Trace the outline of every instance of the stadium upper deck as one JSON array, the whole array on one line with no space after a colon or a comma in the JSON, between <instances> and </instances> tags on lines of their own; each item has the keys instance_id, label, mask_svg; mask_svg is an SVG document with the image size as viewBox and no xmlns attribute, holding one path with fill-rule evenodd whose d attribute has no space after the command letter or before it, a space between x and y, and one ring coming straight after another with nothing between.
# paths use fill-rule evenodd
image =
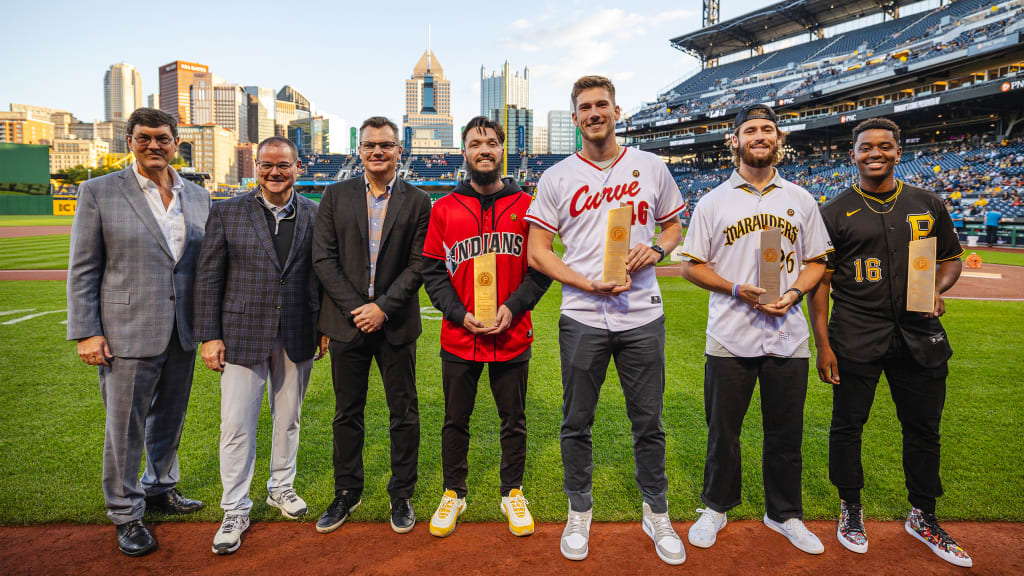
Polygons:
<instances>
[{"instance_id":1,"label":"stadium upper deck","mask_svg":"<svg viewBox=\"0 0 1024 576\"><path fill-rule=\"evenodd\" d=\"M752 102L770 102L780 113L782 128L793 132L843 124L855 118L895 114L1024 89L1024 0L997 2L989 0L959 0L931 10L706 69L673 87L617 127L617 133L643 148L662 153L720 140L737 108Z\"/></svg>"}]
</instances>

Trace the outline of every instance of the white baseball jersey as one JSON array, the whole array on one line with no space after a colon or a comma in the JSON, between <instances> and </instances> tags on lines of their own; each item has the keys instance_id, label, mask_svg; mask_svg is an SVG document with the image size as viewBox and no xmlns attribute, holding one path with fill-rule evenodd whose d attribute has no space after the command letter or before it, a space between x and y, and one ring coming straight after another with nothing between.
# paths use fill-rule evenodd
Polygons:
<instances>
[{"instance_id":1,"label":"white baseball jersey","mask_svg":"<svg viewBox=\"0 0 1024 576\"><path fill-rule=\"evenodd\" d=\"M530 222L558 234L565 248L563 260L567 266L589 279L600 282L603 276L608 210L626 204L633 205L633 224L631 228L630 245L651 244L657 224L673 219L684 205L681 194L664 162L654 154L624 147L615 162L604 171L578 154L566 158L544 172L538 183L535 197L525 217ZM595 295L563 284L561 309L563 314L587 326L618 332L643 326L659 318L664 313L654 265L631 274L632 285L629 290L614 296Z\"/></svg>"},{"instance_id":2,"label":"white baseball jersey","mask_svg":"<svg viewBox=\"0 0 1024 576\"><path fill-rule=\"evenodd\" d=\"M823 258L832 247L815 199L805 189L782 178L777 169L775 175L762 194L734 171L730 178L705 195L696 205L682 248L684 255L707 266L730 283L757 285L761 229L778 228L782 233L781 290L786 291L796 281L803 263ZM734 356L753 357L768 355L790 357L809 339L809 330L800 305L792 306L782 318L756 311L748 304L727 294L710 292L707 335Z\"/></svg>"}]
</instances>

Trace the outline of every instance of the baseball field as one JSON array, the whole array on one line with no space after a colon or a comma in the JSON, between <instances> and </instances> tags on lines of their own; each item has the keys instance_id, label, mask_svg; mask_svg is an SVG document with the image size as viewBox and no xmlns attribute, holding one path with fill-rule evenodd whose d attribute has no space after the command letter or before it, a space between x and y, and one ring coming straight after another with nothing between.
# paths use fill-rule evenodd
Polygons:
<instances>
[{"instance_id":1,"label":"baseball field","mask_svg":"<svg viewBox=\"0 0 1024 576\"><path fill-rule=\"evenodd\" d=\"M65 342L65 284L61 281L16 281L0 283L0 503L0 524L107 523L100 485L104 417L95 370L79 361L73 343ZM941 520L1024 521L1024 439L1024 302L949 299L943 321L954 349L942 428L942 476L945 492L937 511ZM678 277L660 278L667 325L667 384L663 420L667 435L670 513L681 533L698 516L706 436L703 409L703 353L708 294ZM528 396L529 442L524 490L535 518L542 522L564 522L566 508L558 440L561 400L557 332L560 289L556 283L534 311L535 339ZM594 427L595 465L595 521L637 521L642 501L634 481L629 425L615 371L610 368ZM206 501L207 508L186 520L218 523L221 517L218 453L220 395L217 376L198 363L180 451L182 493ZM440 317L421 291L424 331L419 340L417 371L422 436L415 510L423 523L429 518L441 493L440 433L443 414L439 352ZM865 515L872 520L900 520L908 512L901 463L901 437L892 402L883 381L864 437ZM311 506L307 520L314 520L332 499L331 428L334 400L327 357L316 364L304 406L296 488ZM472 424L467 522L504 522L498 507L500 445L497 414L487 385L481 385ZM838 511L835 490L828 481L827 462L831 391L811 373L804 422L804 503L806 518L833 521ZM387 522L388 506L385 487L389 475L387 413L378 373L372 371L366 418L366 484L362 505L352 516L355 522ZM0 269L67 268L67 233L0 239ZM729 514L730 520L762 518L760 403L755 395L743 430L744 502ZM265 402L260 422L252 517L256 522L279 520L277 511L264 504L271 425ZM52 218L0 217L0 227L7 225L61 225ZM980 251L987 262L1023 265L1024 255ZM820 535L830 550L839 546L827 530ZM110 528L108 552L116 553Z\"/></svg>"}]
</instances>

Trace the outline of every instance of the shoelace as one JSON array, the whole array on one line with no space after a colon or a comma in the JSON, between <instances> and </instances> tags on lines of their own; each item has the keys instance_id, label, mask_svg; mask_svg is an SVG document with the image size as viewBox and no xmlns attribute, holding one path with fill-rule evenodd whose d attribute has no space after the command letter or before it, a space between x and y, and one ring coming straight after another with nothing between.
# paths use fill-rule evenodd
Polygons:
<instances>
[{"instance_id":1,"label":"shoelace","mask_svg":"<svg viewBox=\"0 0 1024 576\"><path fill-rule=\"evenodd\" d=\"M451 513L455 505L456 499L447 496L443 496L442 500L437 512L439 519L446 519Z\"/></svg>"},{"instance_id":2,"label":"shoelace","mask_svg":"<svg viewBox=\"0 0 1024 576\"><path fill-rule=\"evenodd\" d=\"M957 547L958 545L955 541L939 524L935 515L921 514L922 523L940 543L947 547Z\"/></svg>"},{"instance_id":3,"label":"shoelace","mask_svg":"<svg viewBox=\"0 0 1024 576\"><path fill-rule=\"evenodd\" d=\"M783 523L783 527L789 532L802 539L810 534L809 530L806 527L798 518L790 518Z\"/></svg>"},{"instance_id":4,"label":"shoelace","mask_svg":"<svg viewBox=\"0 0 1024 576\"><path fill-rule=\"evenodd\" d=\"M288 503L296 503L299 499L294 489L287 489L279 495L279 499L286 501Z\"/></svg>"},{"instance_id":5,"label":"shoelace","mask_svg":"<svg viewBox=\"0 0 1024 576\"><path fill-rule=\"evenodd\" d=\"M714 524L718 514L712 510L699 508L695 510L701 514L695 526L699 530L714 531Z\"/></svg>"},{"instance_id":6,"label":"shoelace","mask_svg":"<svg viewBox=\"0 0 1024 576\"><path fill-rule=\"evenodd\" d=\"M570 511L569 515L568 524L570 534L574 533L584 535L586 531L587 518L584 514Z\"/></svg>"},{"instance_id":7,"label":"shoelace","mask_svg":"<svg viewBox=\"0 0 1024 576\"><path fill-rule=\"evenodd\" d=\"M850 505L846 505L846 516L843 525L843 531L849 533L854 532L863 534L865 531L862 518L862 509L860 506Z\"/></svg>"},{"instance_id":8,"label":"shoelace","mask_svg":"<svg viewBox=\"0 0 1024 576\"><path fill-rule=\"evenodd\" d=\"M237 515L229 515L225 517L222 526L222 528L225 533L231 533L239 529L242 522L242 517Z\"/></svg>"},{"instance_id":9,"label":"shoelace","mask_svg":"<svg viewBox=\"0 0 1024 576\"><path fill-rule=\"evenodd\" d=\"M510 499L510 504L514 513L518 517L525 517L526 507L528 503L523 495L520 494Z\"/></svg>"},{"instance_id":10,"label":"shoelace","mask_svg":"<svg viewBox=\"0 0 1024 576\"><path fill-rule=\"evenodd\" d=\"M655 535L655 539L659 542L664 538L678 539L678 535L674 531L667 513L665 514L651 514L649 517L653 526Z\"/></svg>"}]
</instances>

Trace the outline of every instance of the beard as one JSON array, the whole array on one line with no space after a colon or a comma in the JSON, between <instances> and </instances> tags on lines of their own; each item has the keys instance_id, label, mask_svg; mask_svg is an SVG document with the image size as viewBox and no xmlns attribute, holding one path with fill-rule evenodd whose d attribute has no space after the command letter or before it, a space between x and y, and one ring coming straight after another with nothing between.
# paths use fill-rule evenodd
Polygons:
<instances>
[{"instance_id":1,"label":"beard","mask_svg":"<svg viewBox=\"0 0 1024 576\"><path fill-rule=\"evenodd\" d=\"M471 181L483 186L488 186L499 180L501 176L501 166L496 166L494 170L486 171L480 171L476 169L472 163L469 164L468 169Z\"/></svg>"},{"instance_id":2,"label":"beard","mask_svg":"<svg viewBox=\"0 0 1024 576\"><path fill-rule=\"evenodd\" d=\"M740 157L743 163L754 168L764 168L773 165L778 154L780 145L777 141L770 149L770 153L766 156L762 157L755 156L751 149L752 142L741 147L740 153Z\"/></svg>"}]
</instances>

